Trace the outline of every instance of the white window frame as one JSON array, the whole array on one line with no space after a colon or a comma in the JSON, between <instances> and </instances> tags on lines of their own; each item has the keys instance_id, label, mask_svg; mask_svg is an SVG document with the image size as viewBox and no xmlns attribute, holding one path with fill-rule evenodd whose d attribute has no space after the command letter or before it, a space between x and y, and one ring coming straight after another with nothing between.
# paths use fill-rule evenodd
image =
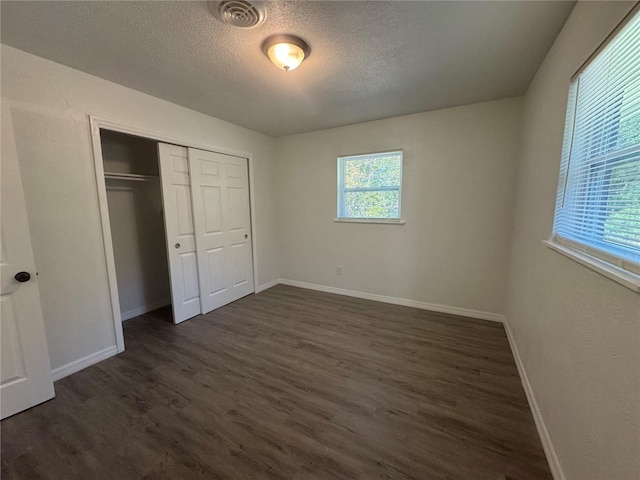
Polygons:
<instances>
[{"instance_id":1,"label":"white window frame","mask_svg":"<svg viewBox=\"0 0 640 480\"><path fill-rule=\"evenodd\" d=\"M347 155L340 155L337 159L337 216L333 222L354 223L393 224L403 225L406 223L402 218L402 195L403 173L404 154L403 149L392 149L394 150L376 151L376 152ZM365 158L384 154L400 154L400 182L399 186L364 187L347 189L344 185L344 166L346 161L352 159L360 157ZM345 216L344 209L344 194L348 192L354 192L357 191L398 191L398 217L389 218L369 217L362 218Z\"/></svg>"},{"instance_id":2,"label":"white window frame","mask_svg":"<svg viewBox=\"0 0 640 480\"><path fill-rule=\"evenodd\" d=\"M570 158L565 168L561 166L554 219L554 227L550 239L542 242L547 246L557 252L635 291L640 293L640 263L622 257L607 249L608 243L605 239L588 243L566 237L555 231L555 218L558 214L558 206L563 204L568 173L571 166ZM570 151L574 132L574 122L575 106L578 99L578 77L628 23L633 18L640 13L640 4L634 8L573 76L569 90L562 156L570 155ZM620 157L640 149L640 145L634 145L626 149L616 152L616 157ZM596 165L600 159L595 157L589 160ZM600 186L600 194L603 194L602 190L605 186Z\"/></svg>"}]
</instances>

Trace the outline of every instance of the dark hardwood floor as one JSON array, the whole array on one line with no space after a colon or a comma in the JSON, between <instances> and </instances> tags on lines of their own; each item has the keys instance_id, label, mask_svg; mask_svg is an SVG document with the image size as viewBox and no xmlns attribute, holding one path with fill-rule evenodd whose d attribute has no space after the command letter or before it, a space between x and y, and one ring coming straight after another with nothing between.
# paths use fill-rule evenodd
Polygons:
<instances>
[{"instance_id":1,"label":"dark hardwood floor","mask_svg":"<svg viewBox=\"0 0 640 480\"><path fill-rule=\"evenodd\" d=\"M519 479L551 479L503 327L499 324L282 286L278 286L177 326L170 324L170 311L165 309L125 322L125 352L55 383L57 398L1 422L2 479L298 479Z\"/></svg>"}]
</instances>

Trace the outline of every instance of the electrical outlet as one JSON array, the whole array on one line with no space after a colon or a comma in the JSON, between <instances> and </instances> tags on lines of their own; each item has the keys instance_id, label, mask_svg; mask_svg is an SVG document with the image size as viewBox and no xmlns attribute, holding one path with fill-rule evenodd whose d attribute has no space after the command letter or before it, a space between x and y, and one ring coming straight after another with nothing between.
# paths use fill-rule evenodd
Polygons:
<instances>
[{"instance_id":1,"label":"electrical outlet","mask_svg":"<svg viewBox=\"0 0 640 480\"><path fill-rule=\"evenodd\" d=\"M336 275L341 276L342 274L342 268L341 266L337 266L336 269Z\"/></svg>"}]
</instances>

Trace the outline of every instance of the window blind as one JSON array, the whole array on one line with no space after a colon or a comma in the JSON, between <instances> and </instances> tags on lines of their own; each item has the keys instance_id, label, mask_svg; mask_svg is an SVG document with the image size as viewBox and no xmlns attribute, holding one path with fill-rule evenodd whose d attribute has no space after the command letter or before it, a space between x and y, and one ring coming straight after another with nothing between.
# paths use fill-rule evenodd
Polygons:
<instances>
[{"instance_id":1,"label":"window blind","mask_svg":"<svg viewBox=\"0 0 640 480\"><path fill-rule=\"evenodd\" d=\"M553 240L580 250L635 273L640 273L640 14L636 14L599 53L572 81L569 93L555 217Z\"/></svg>"}]
</instances>

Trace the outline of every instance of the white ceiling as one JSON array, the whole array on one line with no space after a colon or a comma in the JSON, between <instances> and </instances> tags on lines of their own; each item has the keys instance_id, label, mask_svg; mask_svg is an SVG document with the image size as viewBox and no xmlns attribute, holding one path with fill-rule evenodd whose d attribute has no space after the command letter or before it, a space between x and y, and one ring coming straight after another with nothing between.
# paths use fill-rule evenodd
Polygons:
<instances>
[{"instance_id":1,"label":"white ceiling","mask_svg":"<svg viewBox=\"0 0 640 480\"><path fill-rule=\"evenodd\" d=\"M514 2L338 1L271 1L267 3L268 18L262 26L243 30L219 23L209 11L206 2L117 2L95 1L73 2L1 2L1 42L132 88L269 135L278 136L519 95L524 93L536 70L571 11L575 2L518 1ZM261 41L272 33L295 33L308 41L313 52L295 72L277 71L260 50Z\"/></svg>"}]
</instances>

